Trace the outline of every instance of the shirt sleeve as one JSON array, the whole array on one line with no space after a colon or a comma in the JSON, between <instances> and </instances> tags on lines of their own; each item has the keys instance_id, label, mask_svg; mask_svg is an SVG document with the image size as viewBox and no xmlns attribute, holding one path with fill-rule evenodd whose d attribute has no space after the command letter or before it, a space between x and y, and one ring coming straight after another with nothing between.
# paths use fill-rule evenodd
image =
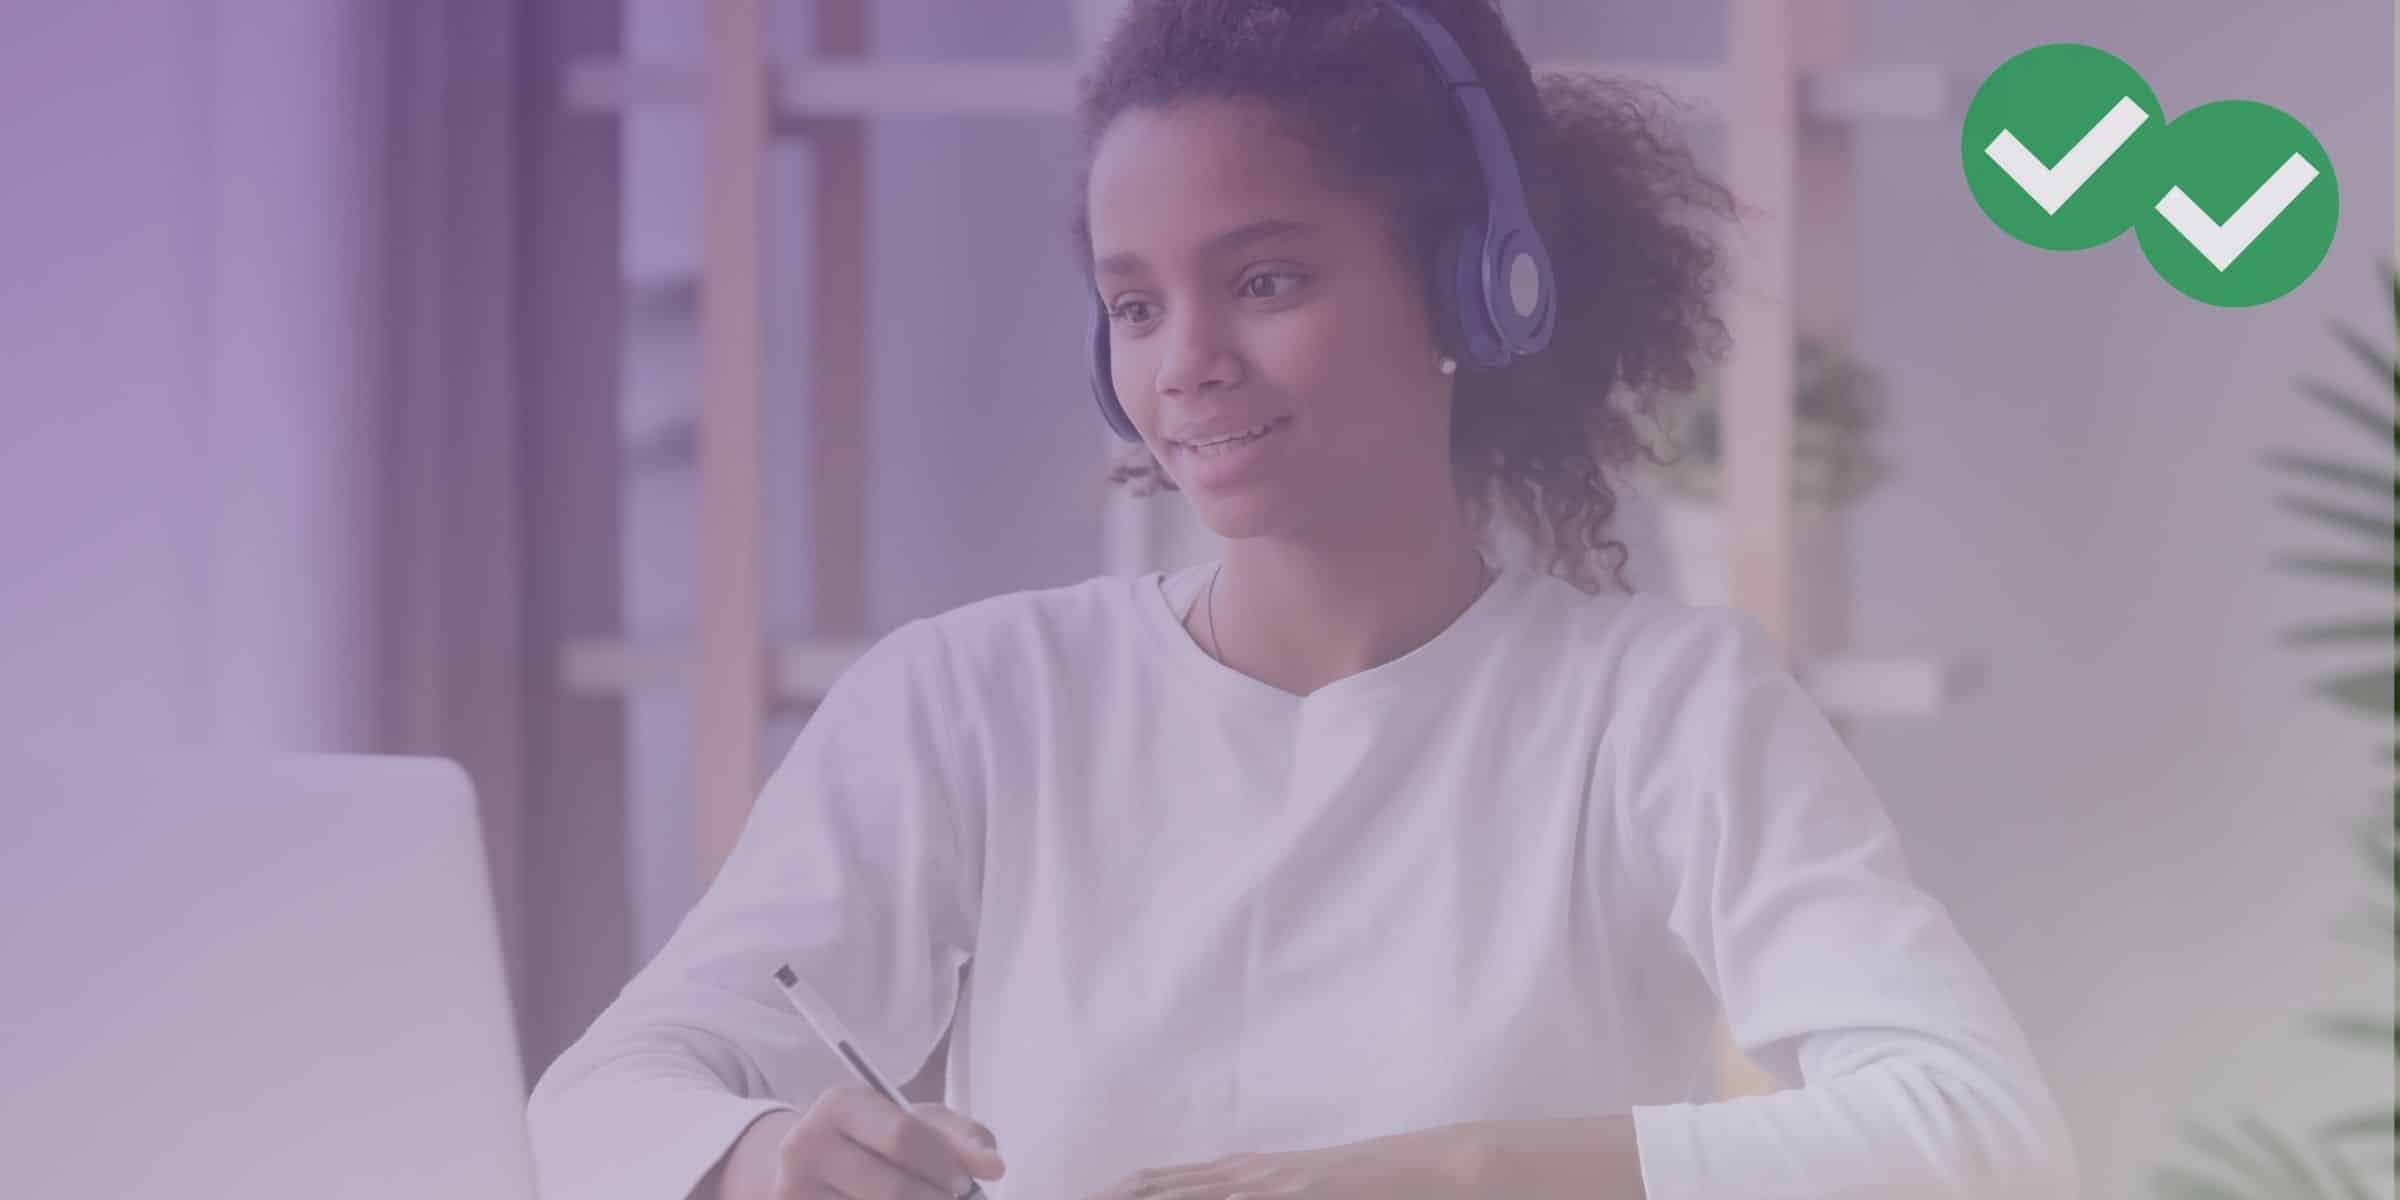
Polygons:
<instances>
[{"instance_id":1,"label":"shirt sleeve","mask_svg":"<svg viewBox=\"0 0 2400 1200\"><path fill-rule=\"evenodd\" d=\"M918 620L878 641L833 685L766 784L720 872L661 949L539 1079L526 1110L542 1196L576 1200L683 1200L753 1120L778 1108L805 1109L825 1088L852 1078L771 981L774 968L787 962L821 993L894 1086L920 1069L950 1021L974 941L980 889L980 808L964 784L938 628Z\"/></svg>"},{"instance_id":2,"label":"shirt sleeve","mask_svg":"<svg viewBox=\"0 0 2400 1200\"><path fill-rule=\"evenodd\" d=\"M1657 717L1641 734L1659 750L1621 817L1619 840L1638 860L1627 865L1722 1005L1734 1042L1785 1088L1769 1095L1631 1107L1647 1200L1771 1197L1820 1200L2074 1200L2080 1183L2066 1124L2002 995L1939 901L1914 884L1888 812L1847 746L1782 662L1765 627L1735 609L1706 608L1664 636L1662 680L1644 706Z\"/></svg>"}]
</instances>

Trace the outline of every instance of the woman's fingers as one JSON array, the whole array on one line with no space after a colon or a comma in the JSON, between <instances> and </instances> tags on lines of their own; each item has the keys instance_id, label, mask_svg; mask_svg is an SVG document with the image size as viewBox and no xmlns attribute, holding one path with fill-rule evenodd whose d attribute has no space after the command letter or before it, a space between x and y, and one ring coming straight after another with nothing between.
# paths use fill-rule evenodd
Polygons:
<instances>
[{"instance_id":1,"label":"woman's fingers","mask_svg":"<svg viewBox=\"0 0 2400 1200\"><path fill-rule=\"evenodd\" d=\"M1189 1197L1218 1198L1240 1194L1259 1196L1278 1194L1269 1163L1256 1154L1240 1153L1205 1161L1141 1168L1122 1177L1094 1200L1128 1200L1140 1197L1157 1197L1161 1200L1184 1200Z\"/></svg>"},{"instance_id":2,"label":"woman's fingers","mask_svg":"<svg viewBox=\"0 0 2400 1200\"><path fill-rule=\"evenodd\" d=\"M944 1105L918 1104L913 1115L937 1128L950 1137L959 1150L965 1164L978 1178L998 1178L1004 1173L1005 1165L1000 1155L996 1135L987 1127Z\"/></svg>"},{"instance_id":3,"label":"woman's fingers","mask_svg":"<svg viewBox=\"0 0 2400 1200\"><path fill-rule=\"evenodd\" d=\"M952 1197L963 1195L971 1186L975 1167L988 1166L996 1157L973 1142L972 1134L954 1135L943 1124L926 1120L923 1109L911 1114L873 1092L864 1092L863 1098L838 1108L838 1126L852 1139L914 1177ZM862 1197L858 1200L880 1200L876 1197Z\"/></svg>"},{"instance_id":4,"label":"woman's fingers","mask_svg":"<svg viewBox=\"0 0 2400 1200\"><path fill-rule=\"evenodd\" d=\"M831 1196L850 1200L947 1200L962 1195L971 1184L961 1158L980 1149L953 1145L953 1138L864 1087L842 1086L822 1093L781 1144L783 1172L777 1200L819 1200Z\"/></svg>"},{"instance_id":5,"label":"woman's fingers","mask_svg":"<svg viewBox=\"0 0 2400 1200\"><path fill-rule=\"evenodd\" d=\"M825 1144L815 1149L810 1173L815 1187L798 1193L809 1200L825 1194L856 1200L956 1200L953 1195L897 1165L878 1152L855 1141L837 1130Z\"/></svg>"}]
</instances>

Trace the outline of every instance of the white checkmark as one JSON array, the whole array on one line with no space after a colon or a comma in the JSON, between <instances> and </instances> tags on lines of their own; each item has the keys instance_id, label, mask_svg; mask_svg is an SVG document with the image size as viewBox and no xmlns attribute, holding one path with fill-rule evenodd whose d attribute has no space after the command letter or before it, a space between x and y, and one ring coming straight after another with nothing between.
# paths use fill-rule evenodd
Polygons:
<instances>
[{"instance_id":1,"label":"white checkmark","mask_svg":"<svg viewBox=\"0 0 2400 1200\"><path fill-rule=\"evenodd\" d=\"M1987 155L2047 213L2054 215L2125 142L2147 118L2147 112L2129 97L2122 97L2094 127L2085 133L2054 168L2043 165L2008 129L2003 129L1987 148Z\"/></svg>"},{"instance_id":2,"label":"white checkmark","mask_svg":"<svg viewBox=\"0 0 2400 1200\"><path fill-rule=\"evenodd\" d=\"M2317 169L2295 152L2221 225L2215 222L2178 187L2173 187L2156 205L2157 211L2221 272L2227 269L2318 175Z\"/></svg>"}]
</instances>

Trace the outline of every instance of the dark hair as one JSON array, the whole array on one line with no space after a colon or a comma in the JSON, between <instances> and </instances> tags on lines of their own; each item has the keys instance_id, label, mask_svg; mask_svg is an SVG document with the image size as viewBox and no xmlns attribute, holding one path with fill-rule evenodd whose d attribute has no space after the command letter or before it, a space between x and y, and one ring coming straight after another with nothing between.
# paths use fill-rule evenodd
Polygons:
<instances>
[{"instance_id":1,"label":"dark hair","mask_svg":"<svg viewBox=\"0 0 2400 1200\"><path fill-rule=\"evenodd\" d=\"M1725 330L1713 307L1718 250L1695 217L1732 215L1731 195L1701 172L1673 128L1665 94L1632 81L1553 73L1537 78L1490 0L1418 0L1451 33L1484 81L1516 154L1532 214L1553 255L1559 308L1551 345L1501 371L1457 373L1452 453L1471 520L1484 529L1496 507L1529 536L1546 570L1597 592L1592 569L1607 560L1621 589L1626 547L1606 534L1618 500L1604 471L1653 451L1614 400L1621 394L1646 413L1658 397L1693 389L1701 361L1721 352ZM1092 257L1088 189L1094 149L1117 114L1197 98L1265 100L1288 133L1322 150L1344 179L1385 199L1413 260L1429 273L1440 222L1461 212L1481 212L1482 191L1465 131L1419 44L1381 0L1130 0L1079 84L1076 110L1082 149L1071 242L1088 277ZM1174 487L1145 448L1135 444L1110 478L1146 490Z\"/></svg>"}]
</instances>

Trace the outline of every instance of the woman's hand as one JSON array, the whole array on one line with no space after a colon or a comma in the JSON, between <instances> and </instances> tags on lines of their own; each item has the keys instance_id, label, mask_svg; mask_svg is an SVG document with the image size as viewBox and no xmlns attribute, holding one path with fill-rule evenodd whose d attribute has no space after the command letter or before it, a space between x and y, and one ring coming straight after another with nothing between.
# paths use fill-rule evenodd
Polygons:
<instances>
[{"instance_id":1,"label":"woman's hand","mask_svg":"<svg viewBox=\"0 0 2400 1200\"><path fill-rule=\"evenodd\" d=\"M805 1114L776 1113L755 1121L727 1154L713 1194L705 1187L697 1194L721 1200L833 1200L842 1196L878 1200L950 1200L965 1193L973 1178L997 1179L1005 1169L991 1130L940 1104L920 1104L908 1113L865 1086L847 1085L827 1089Z\"/></svg>"},{"instance_id":2,"label":"woman's hand","mask_svg":"<svg viewBox=\"0 0 2400 1200\"><path fill-rule=\"evenodd\" d=\"M1296 1200L1481 1200L1489 1146L1485 1122L1445 1126L1306 1151L1234 1154L1203 1162L1142 1169L1116 1182L1091 1200L1229 1200L1274 1197Z\"/></svg>"}]
</instances>

